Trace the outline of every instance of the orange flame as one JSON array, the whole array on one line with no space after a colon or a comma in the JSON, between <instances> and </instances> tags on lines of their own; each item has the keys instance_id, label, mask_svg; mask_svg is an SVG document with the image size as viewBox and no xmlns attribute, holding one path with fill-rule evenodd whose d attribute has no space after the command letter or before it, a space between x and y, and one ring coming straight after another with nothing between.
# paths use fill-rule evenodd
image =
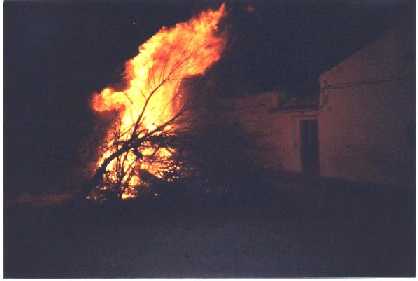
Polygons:
<instances>
[{"instance_id":1,"label":"orange flame","mask_svg":"<svg viewBox=\"0 0 418 281\"><path fill-rule=\"evenodd\" d=\"M146 109L142 116L141 127L148 133L169 120L179 112L182 102L182 96L178 95L179 87L182 80L191 76L203 74L209 67L220 59L225 43L225 38L218 31L219 22L225 15L225 6L223 3L218 10L206 10L187 22L179 23L172 27L163 27L154 35L139 47L139 53L127 62L125 68L125 88L120 90L109 87L104 88L101 92L94 95L92 101L92 107L95 112L118 111L118 119L109 131L105 141L105 148L102 152L97 162L97 168L113 151L110 145L115 138L114 134L115 130L129 133L118 136L119 140L127 140L145 105ZM127 199L135 196L135 187L141 183L139 177L135 176L129 179L129 187L122 195L122 199ZM163 167L156 166L151 163L141 163L139 169L145 169L152 174L159 177L159 170ZM135 164L136 159L134 153L126 152L124 166L128 167ZM169 158L172 154L172 150L162 149L156 155L161 158ZM116 159L108 165L107 170L111 171L117 169ZM153 153L153 147L148 147L140 152L144 155ZM148 97L152 93L152 98Z\"/></svg>"}]
</instances>

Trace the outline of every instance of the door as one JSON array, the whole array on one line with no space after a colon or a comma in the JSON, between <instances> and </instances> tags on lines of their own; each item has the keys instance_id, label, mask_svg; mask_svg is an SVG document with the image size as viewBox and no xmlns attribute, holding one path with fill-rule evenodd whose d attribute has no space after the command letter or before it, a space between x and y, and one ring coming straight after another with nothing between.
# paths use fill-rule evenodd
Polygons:
<instances>
[{"instance_id":1,"label":"door","mask_svg":"<svg viewBox=\"0 0 418 281\"><path fill-rule=\"evenodd\" d=\"M307 120L301 120L300 122L301 154L301 158L302 170L303 174L315 176L315 175L319 175L319 164L318 141L318 121L315 119L311 119Z\"/></svg>"}]
</instances>

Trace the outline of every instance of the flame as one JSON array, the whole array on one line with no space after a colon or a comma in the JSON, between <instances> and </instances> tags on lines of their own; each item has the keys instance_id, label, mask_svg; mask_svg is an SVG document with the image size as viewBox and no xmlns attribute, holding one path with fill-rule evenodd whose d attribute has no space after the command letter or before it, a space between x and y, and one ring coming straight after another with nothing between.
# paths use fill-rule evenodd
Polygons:
<instances>
[{"instance_id":1,"label":"flame","mask_svg":"<svg viewBox=\"0 0 418 281\"><path fill-rule=\"evenodd\" d=\"M179 87L182 80L190 76L201 75L212 65L219 60L225 45L225 37L219 33L219 22L225 15L225 5L223 4L216 10L207 10L186 22L179 23L172 27L162 27L159 31L140 46L137 55L126 62L124 82L126 86L122 89L106 87L99 93L94 94L91 105L93 110L97 112L117 111L119 116L108 132L104 142L104 148L99 152L100 156L96 163L96 167L100 166L106 158L112 154L115 149L112 145L116 140L125 141L132 135L137 119L141 117L141 129L143 134L154 130L175 116L181 109L184 97L179 94ZM127 170L132 166L138 171L127 180L127 186L121 196L122 200L138 196L136 188L142 184L140 172L144 170L157 177L161 178L166 167L158 161L143 161L139 164L133 152L129 151L109 163L106 170L109 174L116 173L118 168ZM152 155L159 160L169 160L176 149L163 148L159 149L149 143L148 146L141 149L141 153L144 157ZM175 131L175 125L171 124L163 128L164 130ZM115 137L115 132L121 133Z\"/></svg>"}]
</instances>

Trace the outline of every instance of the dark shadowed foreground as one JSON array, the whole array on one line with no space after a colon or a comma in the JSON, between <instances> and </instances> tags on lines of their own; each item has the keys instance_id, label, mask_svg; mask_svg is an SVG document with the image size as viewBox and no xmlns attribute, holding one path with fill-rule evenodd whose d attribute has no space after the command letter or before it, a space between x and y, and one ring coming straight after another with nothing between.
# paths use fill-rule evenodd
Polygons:
<instances>
[{"instance_id":1,"label":"dark shadowed foreground","mask_svg":"<svg viewBox=\"0 0 418 281\"><path fill-rule=\"evenodd\" d=\"M78 206L70 205L51 207L12 207L5 210L4 268L6 277L266 277L321 276L415 276L415 195L413 189L352 185L347 183L288 180L279 184L275 180L272 188L267 188L268 183L254 183L244 192L226 192L204 197L186 193L163 196L153 200L96 206Z\"/></svg>"}]
</instances>

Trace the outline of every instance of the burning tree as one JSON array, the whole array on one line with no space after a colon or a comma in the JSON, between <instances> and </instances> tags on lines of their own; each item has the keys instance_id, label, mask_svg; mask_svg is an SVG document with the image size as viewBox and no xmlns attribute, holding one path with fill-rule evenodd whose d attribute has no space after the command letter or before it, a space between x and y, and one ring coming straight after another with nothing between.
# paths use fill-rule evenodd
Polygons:
<instances>
[{"instance_id":1,"label":"burning tree","mask_svg":"<svg viewBox=\"0 0 418 281\"><path fill-rule=\"evenodd\" d=\"M147 187L152 180L173 181L183 173L183 163L176 155L176 140L180 132L186 128L187 122L180 122L181 117L191 106L191 99L185 95L180 86L184 79L192 76L201 75L212 65L219 60L225 45L225 37L219 30L219 24L225 13L225 8L222 4L218 10L208 10L201 13L187 22L180 23L170 28L163 27L153 36L140 46L138 54L126 63L124 81L126 86L121 89L106 87L99 93L94 94L92 101L92 109L97 112L107 112L112 111L117 113L115 120L108 130L104 142L98 149L98 156L89 186L90 197L109 191L122 199L129 199L137 196L142 187Z\"/></svg>"}]
</instances>

